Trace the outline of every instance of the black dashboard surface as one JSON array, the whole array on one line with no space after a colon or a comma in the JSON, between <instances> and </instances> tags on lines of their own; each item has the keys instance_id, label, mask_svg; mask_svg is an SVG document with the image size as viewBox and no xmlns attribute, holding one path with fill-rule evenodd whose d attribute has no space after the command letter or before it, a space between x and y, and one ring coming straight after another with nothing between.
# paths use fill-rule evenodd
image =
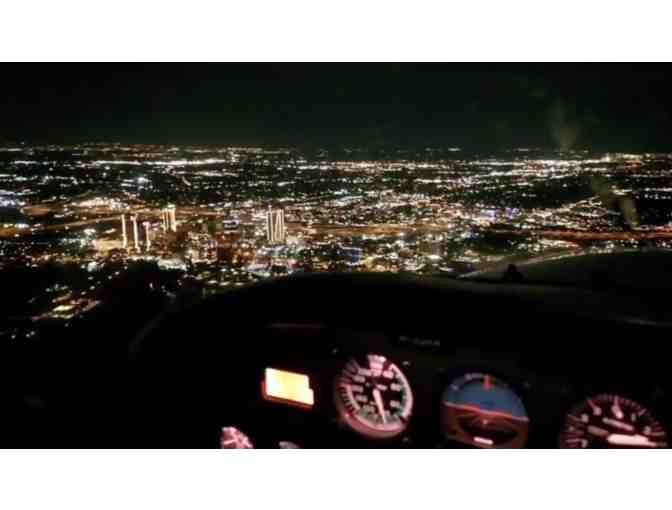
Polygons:
<instances>
[{"instance_id":1,"label":"black dashboard surface","mask_svg":"<svg viewBox=\"0 0 672 510\"><path fill-rule=\"evenodd\" d=\"M244 288L212 299L188 311L166 317L133 346L135 368L130 396L121 403L136 419L117 424L126 447L218 447L222 427L234 426L245 432L256 446L271 448L287 441L302 447L340 448L345 447L463 447L465 442L447 438L442 416L442 396L451 383L468 374L485 374L506 385L523 403L529 423L524 446L534 448L556 448L570 410L588 397L607 393L638 402L656 416L665 430L671 426L667 340L670 332L668 313L653 296L609 294L577 289L376 275L337 275L331 274L284 278ZM394 362L406 375L414 397L413 410L404 432L389 439L372 439L348 428L337 408L334 388L340 372L350 357L377 353ZM263 399L261 387L266 367L308 375L315 402L310 410Z\"/></svg>"}]
</instances>

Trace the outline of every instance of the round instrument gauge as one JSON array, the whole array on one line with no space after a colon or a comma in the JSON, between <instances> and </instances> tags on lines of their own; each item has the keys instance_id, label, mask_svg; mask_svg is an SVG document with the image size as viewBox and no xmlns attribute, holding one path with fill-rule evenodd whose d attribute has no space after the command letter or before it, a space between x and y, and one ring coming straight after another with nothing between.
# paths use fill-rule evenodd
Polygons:
<instances>
[{"instance_id":1,"label":"round instrument gauge","mask_svg":"<svg viewBox=\"0 0 672 510\"><path fill-rule=\"evenodd\" d=\"M560 447L565 448L668 448L666 432L649 410L636 402L613 394L601 394L586 399L575 407L567 414L565 426L560 438Z\"/></svg>"},{"instance_id":2,"label":"round instrument gauge","mask_svg":"<svg viewBox=\"0 0 672 510\"><path fill-rule=\"evenodd\" d=\"M353 430L366 437L381 439L390 438L400 435L407 427L413 408L413 395L408 380L399 367L382 355L369 354L365 356L352 358L346 363L335 381L335 401L341 420Z\"/></svg>"},{"instance_id":3,"label":"round instrument gauge","mask_svg":"<svg viewBox=\"0 0 672 510\"><path fill-rule=\"evenodd\" d=\"M444 434L448 439L483 448L522 448L527 440L529 419L521 400L509 386L492 376L485 374L475 373L466 375L452 382L443 393L442 402L442 419Z\"/></svg>"},{"instance_id":4,"label":"round instrument gauge","mask_svg":"<svg viewBox=\"0 0 672 510\"><path fill-rule=\"evenodd\" d=\"M220 440L220 448L225 449L253 449L254 447L248 436L235 427L223 427L221 431Z\"/></svg>"}]
</instances>

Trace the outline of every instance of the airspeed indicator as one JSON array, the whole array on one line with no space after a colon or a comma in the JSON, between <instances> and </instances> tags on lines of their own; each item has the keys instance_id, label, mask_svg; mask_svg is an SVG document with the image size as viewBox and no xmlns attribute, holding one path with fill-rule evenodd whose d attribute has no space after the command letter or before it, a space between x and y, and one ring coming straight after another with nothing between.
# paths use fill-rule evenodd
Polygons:
<instances>
[{"instance_id":1,"label":"airspeed indicator","mask_svg":"<svg viewBox=\"0 0 672 510\"><path fill-rule=\"evenodd\" d=\"M409 382L401 370L384 356L376 354L369 354L365 356L349 359L337 377L335 383L335 402L341 420L353 430L366 437L383 439L398 436L406 429L413 409L413 397Z\"/></svg>"}]
</instances>

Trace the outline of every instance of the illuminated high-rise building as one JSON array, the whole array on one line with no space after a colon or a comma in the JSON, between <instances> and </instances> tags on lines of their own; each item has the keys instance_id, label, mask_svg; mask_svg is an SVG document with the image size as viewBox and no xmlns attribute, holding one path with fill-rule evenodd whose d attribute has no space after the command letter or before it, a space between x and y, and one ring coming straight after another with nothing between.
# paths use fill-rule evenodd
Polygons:
<instances>
[{"instance_id":1,"label":"illuminated high-rise building","mask_svg":"<svg viewBox=\"0 0 672 510\"><path fill-rule=\"evenodd\" d=\"M137 216L133 215L135 216L132 216L132 220L134 239L134 247L136 251L140 251L139 236L138 225L137 220Z\"/></svg>"},{"instance_id":2,"label":"illuminated high-rise building","mask_svg":"<svg viewBox=\"0 0 672 510\"><path fill-rule=\"evenodd\" d=\"M122 235L122 246L125 250L126 249L128 245L128 241L126 225L125 216L124 214L121 215Z\"/></svg>"},{"instance_id":3,"label":"illuminated high-rise building","mask_svg":"<svg viewBox=\"0 0 672 510\"><path fill-rule=\"evenodd\" d=\"M162 210L162 226L164 233L169 231L173 232L177 232L176 209L175 205L169 205Z\"/></svg>"},{"instance_id":4,"label":"illuminated high-rise building","mask_svg":"<svg viewBox=\"0 0 672 510\"><path fill-rule=\"evenodd\" d=\"M284 216L284 210L280 209L274 210L269 207L267 214L267 239L269 243L273 245L280 244L284 244L286 238L286 234Z\"/></svg>"},{"instance_id":5,"label":"illuminated high-rise building","mask_svg":"<svg viewBox=\"0 0 672 510\"><path fill-rule=\"evenodd\" d=\"M150 221L146 221L142 223L145 230L145 245L146 251L150 251L151 247L150 232Z\"/></svg>"},{"instance_id":6,"label":"illuminated high-rise building","mask_svg":"<svg viewBox=\"0 0 672 510\"><path fill-rule=\"evenodd\" d=\"M173 232L177 232L176 210L176 208L173 204L168 207L169 225L169 230Z\"/></svg>"}]
</instances>

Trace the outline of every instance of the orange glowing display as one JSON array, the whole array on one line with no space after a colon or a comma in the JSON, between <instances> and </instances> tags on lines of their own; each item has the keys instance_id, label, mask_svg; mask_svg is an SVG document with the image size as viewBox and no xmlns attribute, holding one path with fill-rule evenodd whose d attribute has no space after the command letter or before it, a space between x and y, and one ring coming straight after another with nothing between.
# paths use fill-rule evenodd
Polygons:
<instances>
[{"instance_id":1,"label":"orange glowing display","mask_svg":"<svg viewBox=\"0 0 672 510\"><path fill-rule=\"evenodd\" d=\"M267 400L274 401L306 407L312 407L314 403L314 393L310 386L310 381L307 375L281 370L270 368L266 368L264 381L262 383L262 395Z\"/></svg>"}]
</instances>

